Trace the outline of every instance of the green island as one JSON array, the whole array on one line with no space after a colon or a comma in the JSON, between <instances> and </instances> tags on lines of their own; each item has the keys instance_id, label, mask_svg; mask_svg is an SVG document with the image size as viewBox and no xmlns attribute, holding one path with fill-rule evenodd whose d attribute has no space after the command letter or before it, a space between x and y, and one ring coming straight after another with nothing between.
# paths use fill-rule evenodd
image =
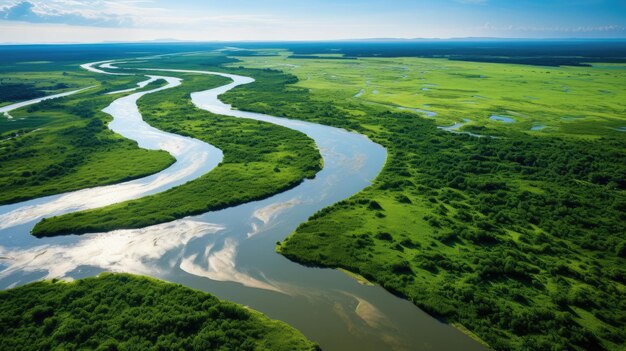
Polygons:
<instances>
[{"instance_id":1,"label":"green island","mask_svg":"<svg viewBox=\"0 0 626 351\"><path fill-rule=\"evenodd\" d=\"M626 237L626 165L623 159L626 143L623 135L626 67L618 64L595 67L546 67L449 61L442 59L396 58L332 59L318 58L296 59L269 49L259 55L246 55L230 66L256 78L258 83L228 92L223 98L238 108L354 129L386 147L389 153L386 166L371 187L349 199L318 212L277 248L279 252L292 260L311 265L344 268L362 276L411 301L430 314L471 331L495 350L595 349L622 350L626 339ZM436 128L466 120L467 124L451 132Z\"/></svg>"},{"instance_id":2,"label":"green island","mask_svg":"<svg viewBox=\"0 0 626 351\"><path fill-rule=\"evenodd\" d=\"M53 281L37 282L0 292L0 327L2 331L2 350L60 349L67 350L83 349L102 350L284 350L319 350L318 346L304 337L301 333L282 322L270 319L264 315L248 308L221 300L209 294L179 285L145 277L123 274L103 273L97 277L81 279L73 282Z\"/></svg>"},{"instance_id":3,"label":"green island","mask_svg":"<svg viewBox=\"0 0 626 351\"><path fill-rule=\"evenodd\" d=\"M42 220L34 228L32 232L35 236L50 236L72 233L102 232L116 229L139 228L170 221L190 215L198 214L264 198L296 186L306 178L312 178L321 168L321 158L313 141L302 133L283 127L264 122L217 115L196 108L191 101L190 93L226 84L228 80L222 77L192 74L171 74L184 78L182 86L144 96L139 100L138 105L145 121L149 124L162 130L203 140L222 150L224 154L223 162L212 171L190 182L157 194L92 210L72 213Z\"/></svg>"},{"instance_id":4,"label":"green island","mask_svg":"<svg viewBox=\"0 0 626 351\"><path fill-rule=\"evenodd\" d=\"M10 112L8 116L0 116L0 205L96 186L111 184L143 177L158 172L173 163L174 159L166 152L140 149L136 142L128 140L112 132L106 126L112 117L100 111L122 95L118 94L104 95L109 92L136 87L136 83L147 78L141 76L131 77L107 76L83 72L77 67L63 71L57 71L65 67L59 64L51 64L47 71L33 72L16 71L26 68L20 65L8 66L0 72L0 102L28 99L94 86L75 95L48 100ZM160 86L163 81L157 81L143 88L147 90ZM63 82L55 84L49 91L52 82Z\"/></svg>"}]
</instances>

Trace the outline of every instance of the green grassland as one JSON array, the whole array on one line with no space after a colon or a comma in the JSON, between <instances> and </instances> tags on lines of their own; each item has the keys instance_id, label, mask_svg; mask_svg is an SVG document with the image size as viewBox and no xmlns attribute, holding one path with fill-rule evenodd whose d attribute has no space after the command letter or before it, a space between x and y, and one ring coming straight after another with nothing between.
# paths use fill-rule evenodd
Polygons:
<instances>
[{"instance_id":1,"label":"green grassland","mask_svg":"<svg viewBox=\"0 0 626 351\"><path fill-rule=\"evenodd\" d=\"M10 112L11 118L0 116L0 205L95 186L116 183L145 176L160 171L175 161L167 152L140 149L134 141L127 140L109 130L106 125L111 120L110 116L100 111L121 95L103 95L107 92L135 87L137 82L146 78L96 75L79 71L69 72L2 72L0 76L3 82L23 81L25 85L49 84L53 81L60 82L71 89L94 87L75 95L46 101ZM163 84L162 80L143 89L151 89Z\"/></svg>"},{"instance_id":2,"label":"green grassland","mask_svg":"<svg viewBox=\"0 0 626 351\"><path fill-rule=\"evenodd\" d=\"M388 148L387 164L372 186L351 198L318 212L277 248L280 253L301 263L344 268L359 274L408 299L435 316L471 330L496 350L624 349L626 341L626 185L626 134L615 129L625 126L626 70L621 66L543 68L517 65L457 62L435 59L289 59L283 54L273 56L247 56L230 65L235 72L254 76L258 82L228 92L223 98L238 108L322 123L356 130ZM435 127L460 122L464 117L473 121L462 129L498 138L452 134ZM428 109L437 113L434 119L396 107ZM505 123L488 119L493 113L515 119L515 123ZM530 130L533 125L547 126L540 131Z\"/></svg>"},{"instance_id":3,"label":"green grassland","mask_svg":"<svg viewBox=\"0 0 626 351\"><path fill-rule=\"evenodd\" d=\"M501 131L528 131L534 126L544 126L535 134L556 133L593 137L609 135L617 137L620 132L614 128L626 127L626 88L623 83L626 78L626 64L598 64L595 68L567 67L543 67L519 65L465 62L440 59L402 58L333 60L329 59L289 59L287 53L272 51L277 56L241 57L242 63L231 64L248 68L269 68L284 71L297 76L300 81L293 86L309 89L316 98L336 101L341 106L359 103L385 106L391 109L401 108L426 110L437 113L434 119L438 125L449 125L467 118L471 120L468 126L492 128ZM490 119L491 114L513 118L514 123L505 123ZM423 113L415 112L425 117Z\"/></svg>"},{"instance_id":4,"label":"green grassland","mask_svg":"<svg viewBox=\"0 0 626 351\"><path fill-rule=\"evenodd\" d=\"M66 350L86 349L99 350L314 350L320 349L300 333L283 322L272 320L260 313L236 304L222 301L211 295L175 284L127 274L109 274L105 273L95 278L88 278L69 283L58 281L38 282L0 292L0 341L3 350L61 349Z\"/></svg>"},{"instance_id":5,"label":"green grassland","mask_svg":"<svg viewBox=\"0 0 626 351\"><path fill-rule=\"evenodd\" d=\"M37 236L48 236L66 233L82 233L125 228L139 228L180 218L189 215L198 214L270 196L299 184L303 179L313 177L321 168L321 158L313 141L302 133L283 127L264 122L214 115L194 107L188 94L228 83L224 77L182 74L183 86L141 97L138 104L146 122L162 130L203 140L221 149L224 154L223 162L213 170L197 179L158 194L97 209L48 218L37 224L32 233Z\"/></svg>"}]
</instances>

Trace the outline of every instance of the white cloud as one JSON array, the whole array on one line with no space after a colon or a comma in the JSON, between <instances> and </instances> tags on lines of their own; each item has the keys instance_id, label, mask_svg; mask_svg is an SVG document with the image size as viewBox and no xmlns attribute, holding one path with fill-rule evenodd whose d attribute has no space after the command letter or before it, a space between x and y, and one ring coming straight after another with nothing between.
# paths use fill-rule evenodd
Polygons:
<instances>
[{"instance_id":1,"label":"white cloud","mask_svg":"<svg viewBox=\"0 0 626 351\"><path fill-rule=\"evenodd\" d=\"M75 7L84 5L84 3L68 0L56 1L46 3L30 1L22 1L5 6L0 9L0 19L8 21L15 21L35 23L63 24L84 26L103 27L128 27L133 25L133 21L129 16L109 13L85 10L81 11L66 11L61 8L70 6Z\"/></svg>"},{"instance_id":2,"label":"white cloud","mask_svg":"<svg viewBox=\"0 0 626 351\"><path fill-rule=\"evenodd\" d=\"M9 2L4 6L0 6L0 20L24 22L36 24L61 24L71 26L121 28L139 28L157 30L195 30L210 27L262 26L264 27L290 24L302 24L301 22L281 20L273 16L256 13L217 13L209 15L205 12L193 12L181 10L174 8L163 8L152 6L153 2L148 0L86 0L82 1L70 0L23 0L18 2Z\"/></svg>"},{"instance_id":3,"label":"white cloud","mask_svg":"<svg viewBox=\"0 0 626 351\"><path fill-rule=\"evenodd\" d=\"M533 33L554 33L571 34L582 33L586 34L601 33L626 33L626 26L622 25L610 25L588 26L525 26L503 25L493 25L489 23L486 23L478 29L482 29L493 32L493 31L508 32Z\"/></svg>"}]
</instances>

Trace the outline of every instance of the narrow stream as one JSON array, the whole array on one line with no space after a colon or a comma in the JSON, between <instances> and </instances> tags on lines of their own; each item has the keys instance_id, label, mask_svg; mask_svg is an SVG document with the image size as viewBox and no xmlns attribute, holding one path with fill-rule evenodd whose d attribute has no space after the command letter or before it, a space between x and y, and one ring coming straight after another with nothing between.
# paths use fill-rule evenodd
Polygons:
<instances>
[{"instance_id":1,"label":"narrow stream","mask_svg":"<svg viewBox=\"0 0 626 351\"><path fill-rule=\"evenodd\" d=\"M94 86L83 88L58 94L50 95L38 98L20 102L0 107L0 113L7 113L16 109L24 107L38 103L42 101L47 100L59 98L76 94L83 91L93 88Z\"/></svg>"},{"instance_id":2,"label":"narrow stream","mask_svg":"<svg viewBox=\"0 0 626 351\"><path fill-rule=\"evenodd\" d=\"M324 159L324 167L314 179L305 181L297 187L266 199L142 229L40 239L33 239L28 233L33 221L0 229L0 288L5 288L39 279L57 277L82 278L103 271L117 271L149 275L209 292L221 298L240 303L287 322L321 345L324 350L484 350L482 346L452 327L429 316L409 302L394 296L380 287L362 285L342 272L331 269L310 268L294 263L275 253L275 242L283 239L315 212L352 195L369 185L383 167L386 157L385 149L361 135L332 127L232 109L218 99L219 95L237 86L254 82L251 78L215 72L172 70L170 71L220 75L232 79L233 83L217 88L191 94L197 107L219 114L265 121L301 131L315 140ZM7 212L5 207L0 207L0 214Z\"/></svg>"}]
</instances>

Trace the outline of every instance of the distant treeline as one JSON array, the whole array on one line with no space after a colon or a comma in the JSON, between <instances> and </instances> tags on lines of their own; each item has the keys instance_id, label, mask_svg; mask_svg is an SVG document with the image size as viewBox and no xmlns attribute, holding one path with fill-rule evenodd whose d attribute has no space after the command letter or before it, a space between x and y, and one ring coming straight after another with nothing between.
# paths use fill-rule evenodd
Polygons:
<instances>
[{"instance_id":1,"label":"distant treeline","mask_svg":"<svg viewBox=\"0 0 626 351\"><path fill-rule=\"evenodd\" d=\"M441 57L456 60L502 63L513 63L548 66L572 65L579 66L595 62L606 62L621 63L626 62L626 40L513 40L509 39L437 40L403 40L381 39L379 40L311 42L278 42L163 43L81 44L51 46L47 45L34 45L0 46L0 63L26 62L39 60L62 61L83 61L96 60L104 56L111 59L183 52L207 51L232 47L247 49L268 49L283 48L293 52L295 58L313 58L336 59L328 57L313 57L300 55L329 54L343 54L345 58L368 57ZM241 56L259 55L255 51L235 50L226 50L226 55ZM11 69L11 65L7 65L0 70Z\"/></svg>"},{"instance_id":2,"label":"distant treeline","mask_svg":"<svg viewBox=\"0 0 626 351\"><path fill-rule=\"evenodd\" d=\"M292 55L288 57L290 58L297 59L320 59L341 60L352 60L356 59L355 57L335 56L328 56L308 55Z\"/></svg>"},{"instance_id":3,"label":"distant treeline","mask_svg":"<svg viewBox=\"0 0 626 351\"><path fill-rule=\"evenodd\" d=\"M100 60L104 57L108 59L115 59L133 57L139 57L174 53L178 52L205 51L223 48L225 44L220 43L117 43L105 43L101 44L82 44L60 45L0 45L0 71L9 71L15 68L12 64L23 62L39 61L43 60L52 61L58 64L62 62L87 62ZM47 69L48 67L41 65L38 69Z\"/></svg>"},{"instance_id":4,"label":"distant treeline","mask_svg":"<svg viewBox=\"0 0 626 351\"><path fill-rule=\"evenodd\" d=\"M511 63L546 66L559 66L563 65L580 66L595 62L604 62L621 63L626 62L626 41L614 40L579 40L557 41L550 40L540 41L489 40L445 41L425 41L409 40L405 41L382 40L374 41L318 42L285 43L281 45L294 53L294 58L310 58L302 55L323 54L343 54L346 58L365 57L410 57L447 58L454 60L500 63ZM268 45L267 43L241 45L250 48L262 48Z\"/></svg>"}]
</instances>

